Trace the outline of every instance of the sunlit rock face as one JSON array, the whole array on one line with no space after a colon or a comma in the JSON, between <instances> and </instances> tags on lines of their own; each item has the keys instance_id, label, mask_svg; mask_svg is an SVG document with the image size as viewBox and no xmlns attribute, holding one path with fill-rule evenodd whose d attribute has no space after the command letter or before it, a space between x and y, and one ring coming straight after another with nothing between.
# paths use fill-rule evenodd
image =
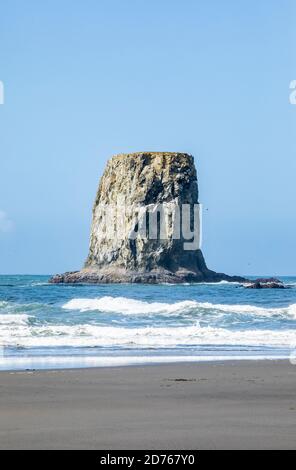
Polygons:
<instances>
[{"instance_id":1,"label":"sunlit rock face","mask_svg":"<svg viewBox=\"0 0 296 470\"><path fill-rule=\"evenodd\" d=\"M99 185L94 205L88 258L82 271L53 276L52 282L136 282L151 283L170 282L174 283L231 280L244 280L240 278L216 273L208 269L199 246L200 234L200 226L197 177L193 156L183 153L161 152L141 152L129 154L120 154L112 157L107 164Z\"/></svg>"}]
</instances>

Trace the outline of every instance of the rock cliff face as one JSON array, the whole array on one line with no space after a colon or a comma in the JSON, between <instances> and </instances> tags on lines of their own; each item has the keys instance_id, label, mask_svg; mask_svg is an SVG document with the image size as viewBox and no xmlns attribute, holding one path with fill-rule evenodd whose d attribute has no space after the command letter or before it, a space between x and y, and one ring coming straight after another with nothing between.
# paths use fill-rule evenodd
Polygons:
<instances>
[{"instance_id":1,"label":"rock cliff face","mask_svg":"<svg viewBox=\"0 0 296 470\"><path fill-rule=\"evenodd\" d=\"M94 283L121 282L155 283L166 282L174 283L211 281L216 282L221 280L244 281L244 279L213 272L207 268L202 252L194 242L198 234L192 230L199 227L194 217L198 217L198 188L193 156L183 153L155 152L142 152L144 153L122 154L116 155L109 160L100 182L94 205L89 252L84 268L80 271L54 276L50 282L90 282ZM187 216L189 235L184 236L183 230Z\"/></svg>"}]
</instances>

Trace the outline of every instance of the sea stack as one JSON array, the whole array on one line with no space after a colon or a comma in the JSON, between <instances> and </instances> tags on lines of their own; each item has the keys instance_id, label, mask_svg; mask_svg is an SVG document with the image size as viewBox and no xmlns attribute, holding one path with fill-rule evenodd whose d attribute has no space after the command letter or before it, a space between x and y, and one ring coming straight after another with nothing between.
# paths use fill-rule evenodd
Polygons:
<instances>
[{"instance_id":1,"label":"sea stack","mask_svg":"<svg viewBox=\"0 0 296 470\"><path fill-rule=\"evenodd\" d=\"M189 228L193 229L195 209L199 207L197 176L193 157L185 153L161 152L141 152L137 153L115 155L108 162L100 182L94 203L89 252L84 268L80 271L56 275L50 281L54 283L155 283L216 282L223 280L244 282L243 278L215 272L207 268L201 249L192 243L192 247L182 231L182 223L185 219L185 207L189 215ZM156 228L151 227L156 220Z\"/></svg>"}]
</instances>

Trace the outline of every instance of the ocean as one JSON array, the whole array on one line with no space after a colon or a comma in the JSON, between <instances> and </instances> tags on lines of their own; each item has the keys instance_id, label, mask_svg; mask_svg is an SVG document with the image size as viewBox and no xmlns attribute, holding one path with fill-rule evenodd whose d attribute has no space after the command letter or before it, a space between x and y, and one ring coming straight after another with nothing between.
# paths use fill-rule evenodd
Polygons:
<instances>
[{"instance_id":1,"label":"ocean","mask_svg":"<svg viewBox=\"0 0 296 470\"><path fill-rule=\"evenodd\" d=\"M218 284L204 283L200 284L164 285L113 284L105 285L53 285L48 283L49 276L1 275L0 280L0 370L12 370L125 365L236 359L262 359L295 357L296 339L296 277L280 278L291 287L285 290L279 289L246 289L239 285L222 282Z\"/></svg>"}]
</instances>

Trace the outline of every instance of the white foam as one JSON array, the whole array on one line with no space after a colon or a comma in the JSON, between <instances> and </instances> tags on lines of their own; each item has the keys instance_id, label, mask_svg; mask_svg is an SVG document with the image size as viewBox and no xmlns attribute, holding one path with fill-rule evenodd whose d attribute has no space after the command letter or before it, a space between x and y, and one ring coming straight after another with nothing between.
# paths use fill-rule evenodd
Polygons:
<instances>
[{"instance_id":1,"label":"white foam","mask_svg":"<svg viewBox=\"0 0 296 470\"><path fill-rule=\"evenodd\" d=\"M218 282L203 282L197 283L195 284L202 285L215 285L213 286L222 285L245 285L246 283L234 281L230 281L222 280Z\"/></svg>"},{"instance_id":2,"label":"white foam","mask_svg":"<svg viewBox=\"0 0 296 470\"><path fill-rule=\"evenodd\" d=\"M11 326L6 325L0 326L0 344L5 346L40 347L70 346L81 347L92 347L96 346L107 347L115 346L133 348L157 348L210 345L215 346L262 346L285 347L296 343L296 330L230 330L222 328L204 327L197 325L192 326L128 328L120 327L111 327L86 324L73 326L69 325L23 326L19 325Z\"/></svg>"},{"instance_id":3,"label":"white foam","mask_svg":"<svg viewBox=\"0 0 296 470\"><path fill-rule=\"evenodd\" d=\"M42 286L46 285L47 286L51 287L51 283L50 285L48 281L43 281L45 282L33 282L31 283L31 287ZM26 287L28 286L26 285L25 285Z\"/></svg>"},{"instance_id":4,"label":"white foam","mask_svg":"<svg viewBox=\"0 0 296 470\"><path fill-rule=\"evenodd\" d=\"M0 309L2 307L6 307L8 304L8 302L6 301L0 301Z\"/></svg>"},{"instance_id":5,"label":"white foam","mask_svg":"<svg viewBox=\"0 0 296 470\"><path fill-rule=\"evenodd\" d=\"M296 319L296 304L293 304L289 306L287 310L288 310L288 314L293 318Z\"/></svg>"},{"instance_id":6,"label":"white foam","mask_svg":"<svg viewBox=\"0 0 296 470\"><path fill-rule=\"evenodd\" d=\"M24 314L0 314L0 325L26 325L28 322L29 318L32 318L28 315Z\"/></svg>"},{"instance_id":7,"label":"white foam","mask_svg":"<svg viewBox=\"0 0 296 470\"><path fill-rule=\"evenodd\" d=\"M250 305L241 305L215 304L208 302L200 302L189 300L168 304L170 303L151 302L151 303L124 297L115 297L108 296L100 298L88 299L79 298L71 300L62 306L68 310L78 310L82 312L92 311L108 312L126 314L175 314L188 313L193 311L202 313L203 310L212 310L216 312L227 312L239 314L250 314L264 316L272 316L277 315L284 316L288 316L296 319L296 304L293 304L288 307L276 308L267 308Z\"/></svg>"}]
</instances>

